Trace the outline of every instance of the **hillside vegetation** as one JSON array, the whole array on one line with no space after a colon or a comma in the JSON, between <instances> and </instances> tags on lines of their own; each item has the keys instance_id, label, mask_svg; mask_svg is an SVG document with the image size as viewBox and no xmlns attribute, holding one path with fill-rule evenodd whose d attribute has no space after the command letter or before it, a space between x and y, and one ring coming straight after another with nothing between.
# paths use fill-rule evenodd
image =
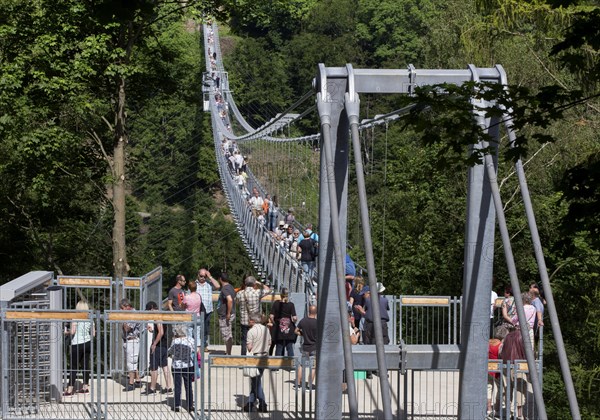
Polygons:
<instances>
[{"instance_id":1,"label":"hillside vegetation","mask_svg":"<svg viewBox=\"0 0 600 420\"><path fill-rule=\"evenodd\" d=\"M169 1L105 1L0 0L0 211L0 283L34 269L74 275L141 275L158 265L164 266L166 283L179 272L192 277L200 266L228 271L236 284L252 269L220 191L209 118L202 110L201 80L204 67L199 21L208 13L223 23L224 59L239 107L253 124L262 124L310 90L319 63L360 68L454 68L504 66L514 93L521 146L508 155L507 138L501 140L499 160L499 180L520 281L524 285L539 279L512 160L516 152L522 155L583 417L600 419L600 305L600 143L598 137L600 103L598 99L600 15L596 2L483 0L328 0L187 1L182 8ZM377 274L392 294L461 295L466 188L465 133L470 133L467 119L445 98L436 98L435 112L404 123L389 124L362 134ZM550 329L546 327L544 389L550 418L570 418ZM354 181L351 176L349 240L353 260L365 265ZM365 119L403 106L405 98L366 95L360 98ZM498 292L509 282L501 243L497 239L494 261ZM299 173L299 196L314 194L309 170ZM312 134L318 130L318 120L313 116L292 129L299 134ZM293 174L278 172L274 176L293 184ZM424 91L420 100L432 100L432 93ZM119 216L121 193L126 217ZM125 164L125 175L121 178L118 163ZM306 152L294 144L294 155Z\"/></svg>"}]
</instances>

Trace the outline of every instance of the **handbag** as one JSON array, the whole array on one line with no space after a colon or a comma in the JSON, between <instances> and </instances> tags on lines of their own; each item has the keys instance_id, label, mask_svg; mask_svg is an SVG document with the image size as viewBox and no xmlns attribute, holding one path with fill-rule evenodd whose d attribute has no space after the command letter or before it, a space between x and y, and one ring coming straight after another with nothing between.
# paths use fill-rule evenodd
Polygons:
<instances>
[{"instance_id":1,"label":"handbag","mask_svg":"<svg viewBox=\"0 0 600 420\"><path fill-rule=\"evenodd\" d=\"M255 377L259 376L259 372L258 368L254 367L244 367L243 370L243 376L252 378Z\"/></svg>"},{"instance_id":2,"label":"handbag","mask_svg":"<svg viewBox=\"0 0 600 420\"><path fill-rule=\"evenodd\" d=\"M201 353L199 352L198 352L194 355L193 353L192 358L196 358L197 362L194 375L194 380L199 380L200 378L201 372L200 372L202 365Z\"/></svg>"}]
</instances>

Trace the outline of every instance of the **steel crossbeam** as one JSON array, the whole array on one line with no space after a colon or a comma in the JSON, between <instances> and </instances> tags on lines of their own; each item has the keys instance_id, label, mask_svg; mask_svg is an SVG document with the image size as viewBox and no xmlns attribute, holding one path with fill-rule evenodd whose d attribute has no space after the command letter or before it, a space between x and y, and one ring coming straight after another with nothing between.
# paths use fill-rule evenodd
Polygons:
<instances>
[{"instance_id":1,"label":"steel crossbeam","mask_svg":"<svg viewBox=\"0 0 600 420\"><path fill-rule=\"evenodd\" d=\"M453 344L439 345L388 345L384 346L384 352L387 368L389 370L399 370L403 374L408 370L412 369L416 370L423 369L458 369L461 367L460 360L460 346ZM361 345L352 347L353 360L353 366L355 370L378 370L375 345Z\"/></svg>"},{"instance_id":2,"label":"steel crossbeam","mask_svg":"<svg viewBox=\"0 0 600 420\"><path fill-rule=\"evenodd\" d=\"M405 69L355 69L349 64L344 67L329 67L319 64L317 75L313 83L317 96L317 106L322 127L321 147L331 148L332 155L321 165L321 193L320 210L322 255L327 255L327 260L319 263L319 296L326 297L326 309L319 308L320 336L329 338L319 346L317 358L328 362L325 367L317 365L317 373L319 392L317 396L317 415L326 418L338 418L341 412L329 408L341 407L342 399L338 391L343 368L341 359L331 360L331 354L338 354L346 338L338 327L333 335L325 328L344 319L343 309L336 313L342 298L337 291L340 268L344 256L337 250L345 248L346 239L348 162L348 128L351 127L355 156L361 154L357 128L359 117L359 93L380 93L413 94L417 86L447 83L460 85L468 81L502 83L504 72L501 66L480 69L472 65L463 70L438 70L416 69L412 65ZM489 180L482 164L469 169L469 180L465 250L463 326L463 347L459 353L461 369L459 418L484 418L486 410L486 395L485 388L487 365L487 340L481 332L489 329L489 300L491 292L495 216ZM363 178L357 173L361 216L374 313L379 312L367 203ZM377 365L380 375L385 418L391 418L389 387L386 377L386 354L383 348L380 321L377 316L374 320ZM352 377L353 358L346 358L345 367ZM481 139L473 139L473 149L481 147ZM478 119L484 129L489 129L489 121ZM483 108L495 105L486 101L480 101ZM330 190L334 190L337 194L327 199ZM423 360L428 360L424 355L434 353L422 352ZM354 384L349 380L349 392ZM489 134L498 134L496 129ZM332 231L339 226L339 232Z\"/></svg>"}]
</instances>

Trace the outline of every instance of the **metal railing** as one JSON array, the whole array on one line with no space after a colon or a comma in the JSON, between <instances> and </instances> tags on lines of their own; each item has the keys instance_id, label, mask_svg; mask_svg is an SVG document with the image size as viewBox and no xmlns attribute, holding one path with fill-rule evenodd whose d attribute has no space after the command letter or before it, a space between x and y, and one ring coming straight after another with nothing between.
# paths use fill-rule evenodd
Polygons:
<instances>
[{"instance_id":1,"label":"metal railing","mask_svg":"<svg viewBox=\"0 0 600 420\"><path fill-rule=\"evenodd\" d=\"M390 322L396 326L393 334L399 338L393 342L399 344L401 339L407 344L458 344L460 340L459 330L462 300L460 298L445 296L401 296L391 298L390 306L394 307L393 313L398 315L398 322Z\"/></svg>"},{"instance_id":2,"label":"metal railing","mask_svg":"<svg viewBox=\"0 0 600 420\"><path fill-rule=\"evenodd\" d=\"M224 190L239 233L257 271L261 277L269 282L276 288L286 287L292 292L304 292L305 277L299 262L291 258L288 252L279 245L274 237L258 219L252 215L248 203L235 183L230 173L221 150L220 141L217 135L218 131L216 125L217 116L212 118L215 147L220 175ZM210 104L216 109L213 97Z\"/></svg>"},{"instance_id":3,"label":"metal railing","mask_svg":"<svg viewBox=\"0 0 600 420\"><path fill-rule=\"evenodd\" d=\"M52 289L48 292L38 285L34 294L45 299L32 300L31 290L27 290L10 305L3 304L0 313L0 329L2 333L0 375L0 418L5 419L37 419L180 418L172 410L173 394L142 395L140 391L125 391L126 369L122 346L122 325L126 322L141 322L139 371L143 373L149 352L146 325L157 320L170 327L176 324L198 325L203 329L203 323L188 313L98 310L88 311L50 309L56 302L73 304L82 295L101 301L110 295L97 291L98 285L86 288L79 283L80 294L71 290L77 281L71 280L71 285ZM252 357L221 355L217 343L220 338L216 316L212 320L214 353L200 353L206 356L198 380L193 384L195 418L246 418L247 414L242 409L249 391L250 380L242 376L242 367L256 364ZM429 416L456 417L458 404L458 369L412 368L401 371L399 366L388 366L395 418L420 418ZM393 344L403 341L409 344L456 344L460 333L460 298L415 296L389 296ZM298 367L303 364L299 354L292 358L267 357L262 359L265 370L263 384L270 412L280 413L283 418L314 418L316 390L305 382L298 390L294 388ZM499 373L502 379L491 384L494 414L505 420L521 409L524 415L535 418L537 411L533 402L526 364L521 361L505 364L492 360L489 365L489 373ZM65 329L72 322L93 322L96 335L92 341L88 371L79 370L76 374L75 389L82 387L83 372L90 375L89 393L65 397L63 393L68 383L71 369L70 343L65 341ZM361 418L382 418L381 392L377 378L368 379L369 372L361 368L361 350L367 346L353 346L357 395ZM542 372L543 329L540 329L538 348L538 371ZM234 353L239 349L239 325L234 323ZM263 312L269 314L272 295L263 300ZM139 290L141 283L128 285L137 295L146 293ZM304 378L309 378L314 366L306 364ZM160 387L166 388L165 378L161 370L158 382ZM344 397L344 417L349 414L348 401ZM110 345L114 340L120 343L115 352ZM147 375L143 380L145 388L149 379ZM203 342L194 336L195 343Z\"/></svg>"},{"instance_id":4,"label":"metal railing","mask_svg":"<svg viewBox=\"0 0 600 420\"><path fill-rule=\"evenodd\" d=\"M123 323L140 323L139 355L149 354L149 346L140 339L149 336L145 326L155 321L162 322L164 326L171 329L175 325L183 324L186 328L202 324L189 313L126 311L109 311L105 312L4 309L0 312L0 327L8 336L6 347L11 354L2 365L2 377L9 391L2 400L1 419L148 419L152 418L175 419L181 417L172 410L174 402L172 393L159 393L147 396L142 393L148 385L149 376L145 376L142 387L127 391L127 369L123 358L117 358L109 344L116 338L122 343ZM95 334L91 338L89 350L78 363L76 346L65 340L64 326L66 320L90 323ZM205 399L200 381L194 381L193 392L197 398L193 404L192 418L204 418L203 412ZM165 379L160 368L158 385L166 390ZM42 357L43 353L37 352L41 345L47 347L49 357ZM72 396L64 394L70 384L73 388ZM192 328L194 341L200 343L196 336L196 330ZM184 403L190 400L183 392ZM60 363L49 363L53 359L57 359ZM120 364L114 363L113 358L119 360ZM117 352L123 353L123 346ZM82 363L86 357L89 363ZM88 392L80 392L87 387ZM118 373L112 368L116 365ZM113 338L115 330L118 336Z\"/></svg>"}]
</instances>

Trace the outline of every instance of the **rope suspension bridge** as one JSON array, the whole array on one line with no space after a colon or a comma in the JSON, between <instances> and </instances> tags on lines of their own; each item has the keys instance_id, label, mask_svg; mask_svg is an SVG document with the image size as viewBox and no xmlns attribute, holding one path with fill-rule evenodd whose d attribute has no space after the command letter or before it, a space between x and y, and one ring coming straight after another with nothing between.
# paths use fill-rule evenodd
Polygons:
<instances>
[{"instance_id":1,"label":"rope suspension bridge","mask_svg":"<svg viewBox=\"0 0 600 420\"><path fill-rule=\"evenodd\" d=\"M269 369L267 384L279 408L251 418L381 419L416 418L431 415L464 419L483 419L489 414L486 391L489 370L512 379L511 373L527 375L531 388L529 418L547 419L542 388L541 353L536 357L527 328L521 329L526 359L513 365L488 363L488 337L493 266L483 244L494 243L495 224L499 229L521 326L527 323L498 184L494 157L486 154L484 163L469 168L462 300L458 303L444 298L401 298L392 300L390 345L385 342L381 318L373 317L375 344L352 346L347 315L345 274L348 222L350 161L353 156L368 281L372 296L373 313L380 313L379 291L383 275L376 273L365 179L364 156L371 156L366 139L370 130L398 122L415 107L410 106L361 121L360 95L367 94L390 94L413 95L417 86L485 82L507 85L507 78L502 67L453 70L402 69L378 70L318 66L313 88L287 109L261 118L265 121L256 128L238 105L223 61L217 24L203 25L206 70L203 80L204 110L210 112L216 158L223 190L245 247L259 275L277 290L287 288L301 300L303 309L317 302L320 341L316 358L317 393L308 397L283 389L293 367L300 365L296 359L278 358L268 361L236 356L210 357L196 365L201 379L195 383L196 408L189 411L194 418L247 418L228 403L232 390L242 382L237 368L248 364ZM113 303L125 297L143 307L150 301L162 302L162 272L159 267L140 278L123 279L60 277L55 280L49 272L33 272L4 286L1 294L0 419L48 418L184 418L163 409L174 401L153 399L151 404L120 390L119 373L123 371L122 355L112 346L124 322L204 325L196 316L160 312L119 312ZM74 319L94 323L97 334L94 340L91 393L66 406L63 396L63 322ZM522 163L518 161L515 166L531 235L572 416L580 416ZM281 220L302 231L318 220L319 233L317 267L296 258L272 232ZM442 329L446 339L411 341L406 334L406 319L418 317L409 308L422 304L455 313ZM511 143L516 139L507 111L491 101L473 99L473 116L479 125L496 139L502 125ZM511 401L511 379L497 392L507 399L492 416L509 419L517 404ZM319 129L312 135L294 136L294 125L318 115ZM97 310L105 304L107 311L67 311L82 294ZM421 389L445 387L459 399L427 395L417 402ZM271 197L271 207L266 214L248 204L252 196ZM415 372L456 372L452 380L428 379ZM377 372L377 385L369 387L356 379L365 371ZM472 151L490 146L482 139L473 139ZM488 120L483 110L500 107L500 113ZM359 396L371 392L370 405ZM419 403L433 404L422 410L414 410Z\"/></svg>"},{"instance_id":2,"label":"rope suspension bridge","mask_svg":"<svg viewBox=\"0 0 600 420\"><path fill-rule=\"evenodd\" d=\"M348 132L350 132L356 171L370 287L375 293L373 299L375 313L379 312L375 271L360 141L360 131L375 124L387 124L402 117L411 107L395 111L361 125L359 93L397 93L411 95L417 85L434 85L443 83L488 82L507 85L506 75L501 67L483 69L470 65L467 70L418 70L411 66L406 70L358 70L349 65L344 68L327 68L320 63L314 85L321 130L320 135L293 138L273 135L315 110L310 106L296 111L315 95L309 92L288 109L258 128L253 127L242 117L229 85L229 79L223 66L217 27L212 25L204 28L207 72L220 78L221 86L216 82L214 97L208 92L219 171L231 206L250 254L266 275L273 276L273 267L283 265L290 268L291 276L276 274L274 278L284 286L300 292L303 284L310 284L304 273L292 270L294 265L285 253L265 253L264 242L273 241L268 229L249 229L253 224L239 200L243 198L233 184L232 177L225 164L226 152L220 145L234 141L250 155L257 172L248 172L248 183L265 194L278 186L269 185L269 181L277 178L264 169L265 160L275 155L264 150L287 144L289 154L302 155L302 145L305 152L320 151L320 192L319 213L322 255L319 259L319 325L322 335L330 324L341 325L335 340L325 342L319 347L317 418L327 418L333 400L334 412L332 418L342 417L340 392L342 371L353 372L353 363L347 323L342 322L346 311L343 286L347 222L347 193L349 149ZM476 331L477 319L487 319L487 302L491 292L492 265L490 259L482 258L482 243L493 243L495 220L498 222L520 321L525 319L522 300L492 156L487 154L483 165L469 169L467 237L465 243L478 245L465 248L465 255L463 343L454 367L461 368L459 418L484 418L487 339ZM554 334L556 338L573 417L580 418L560 329L522 163L518 161L516 167L543 286L548 291L547 300ZM375 316L376 346L370 368L379 368L385 418L392 418L385 352L379 319ZM502 109L503 115L489 121L482 110L499 105L483 100L474 100L474 117L479 125L495 138L499 135L497 128L503 121L510 141L514 142L515 136L507 109ZM539 418L547 418L533 348L526 345L525 352ZM348 376L350 418L358 418L353 376ZM474 148L488 148L488 141L474 139ZM529 342L526 329L522 329L523 342ZM445 356L451 356L457 349L447 348ZM305 215L314 219L314 211L308 210ZM292 151L292 142L300 148ZM345 358L336 357L341 352Z\"/></svg>"}]
</instances>

